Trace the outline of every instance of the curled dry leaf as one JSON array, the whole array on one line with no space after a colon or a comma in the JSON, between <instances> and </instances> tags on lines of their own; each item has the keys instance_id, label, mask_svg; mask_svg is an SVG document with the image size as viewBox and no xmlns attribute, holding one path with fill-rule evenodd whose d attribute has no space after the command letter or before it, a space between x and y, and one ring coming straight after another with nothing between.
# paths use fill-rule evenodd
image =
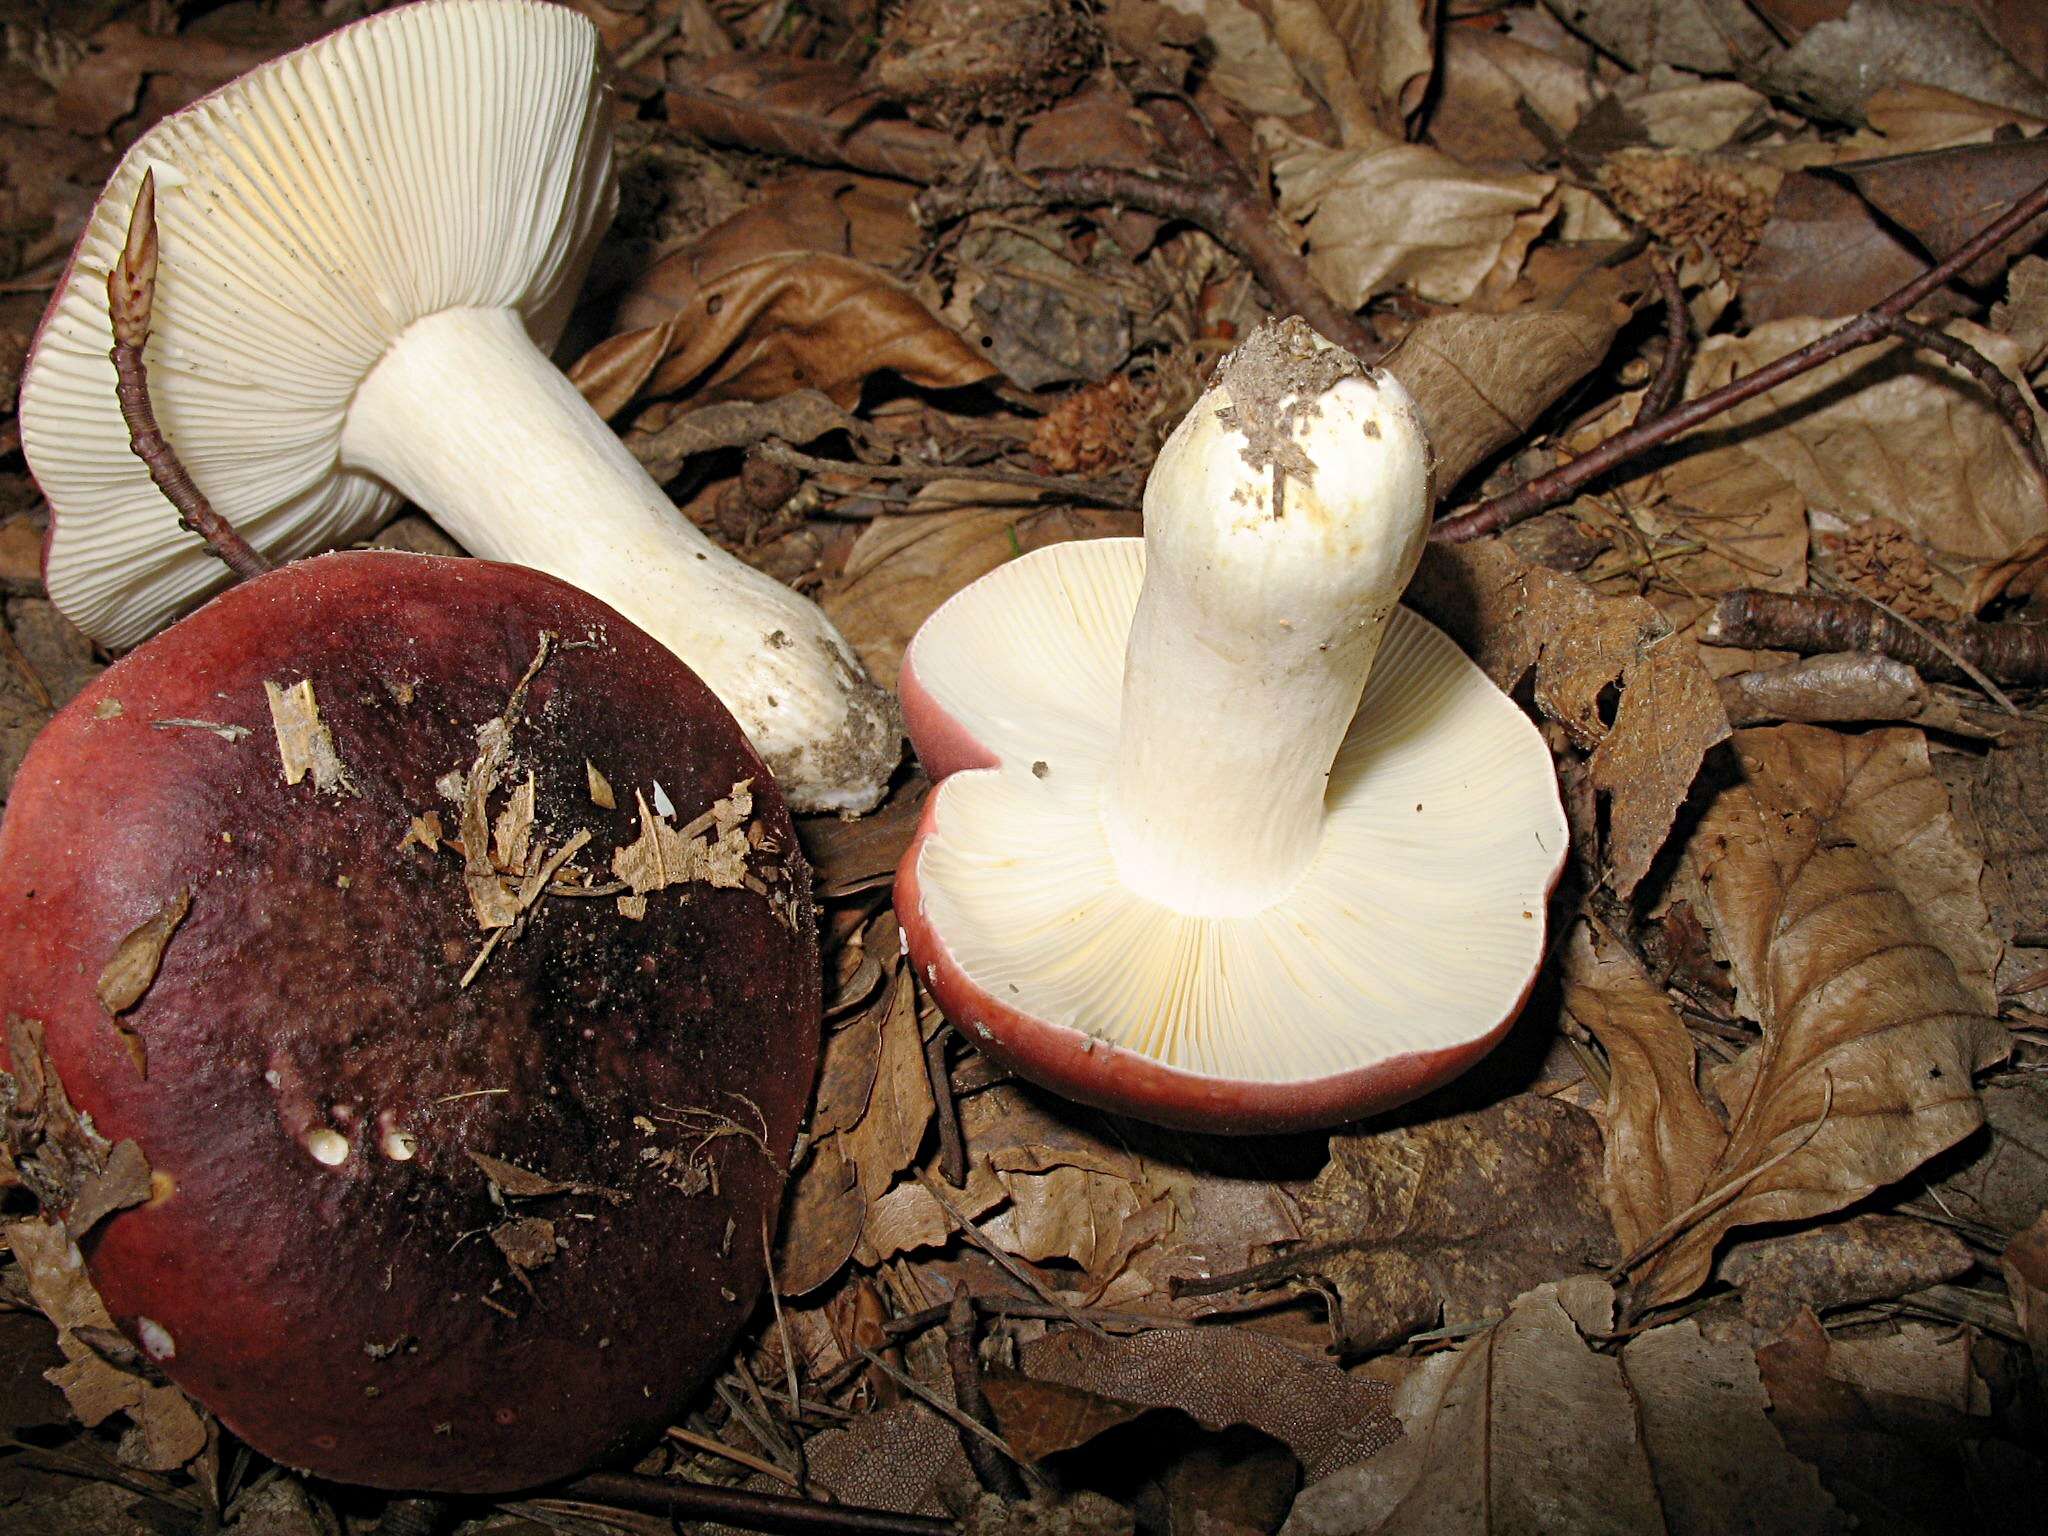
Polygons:
<instances>
[{"instance_id":1,"label":"curled dry leaf","mask_svg":"<svg viewBox=\"0 0 2048 1536\"><path fill-rule=\"evenodd\" d=\"M1609 885L1626 897L1648 872L1708 750L1729 734L1719 693L1691 640L1672 634L1654 606L1639 597L1602 597L1576 578L1527 564L1510 547L1494 542L1429 547L1408 600L1462 643L1499 686L1512 690L1533 668L1536 703L1591 755L1588 766L1592 787L1611 796L1608 845L1604 851ZM1611 703L1608 690L1619 684L1619 703Z\"/></svg>"},{"instance_id":2,"label":"curled dry leaf","mask_svg":"<svg viewBox=\"0 0 2048 1536\"><path fill-rule=\"evenodd\" d=\"M1435 0L1256 0L1279 44L1331 111L1347 146L1400 128L1402 121L1420 107L1434 69Z\"/></svg>"},{"instance_id":3,"label":"curled dry leaf","mask_svg":"<svg viewBox=\"0 0 2048 1536\"><path fill-rule=\"evenodd\" d=\"M119 1457L126 1464L150 1471L169 1471L185 1465L204 1450L209 1436L204 1418L179 1390L150 1381L140 1356L117 1329L89 1278L76 1244L60 1223L45 1219L10 1222L4 1233L34 1302L56 1327L65 1364L46 1373L82 1422L92 1428L117 1413L126 1415L136 1427L121 1443Z\"/></svg>"},{"instance_id":4,"label":"curled dry leaf","mask_svg":"<svg viewBox=\"0 0 2048 1536\"><path fill-rule=\"evenodd\" d=\"M1429 432L1438 495L1447 497L1465 475L1500 448L1523 437L1546 408L1600 363L1645 287L1647 267L1639 265L1593 271L1552 304L1528 305L1504 314L1456 313L1434 316L1419 323L1386 359L1385 366L1414 396Z\"/></svg>"},{"instance_id":5,"label":"curled dry leaf","mask_svg":"<svg viewBox=\"0 0 2048 1536\"><path fill-rule=\"evenodd\" d=\"M1466 166L1439 151L1379 135L1333 150L1270 119L1260 125L1262 139L1272 154L1281 212L1307 226L1310 271L1331 295L1350 308L1403 284L1433 303L1464 303L1489 282L1501 284L1515 277L1531 245L1556 213L1556 178L1531 172L1486 173Z\"/></svg>"},{"instance_id":6,"label":"curled dry leaf","mask_svg":"<svg viewBox=\"0 0 2048 1536\"><path fill-rule=\"evenodd\" d=\"M1661 1158L1659 1174L1630 1173L1628 1239L1643 1259L1638 1299L1656 1305L1689 1296L1705 1279L1719 1240L1740 1225L1806 1220L1840 1208L1901 1177L1974 1130L1983 1118L1972 1076L2008 1050L2006 1031L1991 1015L1990 949L1973 856L1959 844L1919 733L1892 729L1849 738L1810 726L1743 731L1734 739L1746 779L1719 794L1688 847L1744 1012L1760 1022L1763 1039L1712 1078L1728 1122L1717 1146L1709 1116L1673 1065L1668 1020L1656 1058L1645 1068L1647 999L1634 990L1627 1009L1588 1008L1583 1021L1624 1041L1610 1088L1610 1136L1627 1139L1610 1166Z\"/></svg>"},{"instance_id":7,"label":"curled dry leaf","mask_svg":"<svg viewBox=\"0 0 2048 1536\"><path fill-rule=\"evenodd\" d=\"M853 405L865 378L889 370L924 388L959 387L990 377L992 366L872 258L893 254L890 230L905 215L878 210L868 183L845 175L800 177L655 264L620 304L621 332L588 351L569 374L600 414L612 415L639 397L681 397L693 405L731 399L770 400L803 388L820 390L843 408Z\"/></svg>"},{"instance_id":8,"label":"curled dry leaf","mask_svg":"<svg viewBox=\"0 0 2048 1536\"><path fill-rule=\"evenodd\" d=\"M1789 1454L1772 1425L1755 1363L1741 1344L1708 1342L1689 1320L1652 1330L1614 1356L1590 1349L1580 1327L1611 1315L1612 1295L1604 1285L1583 1278L1538 1288L1517 1299L1506 1320L1453 1350L1426 1358L1403 1382L1395 1401L1404 1436L1381 1454L1307 1487L1297 1500L1281 1536L1472 1536L1501 1531L1721 1532L1733 1510L1743 1511L1744 1529L1761 1535L1843 1531L1847 1525L1811 1470Z\"/></svg>"},{"instance_id":9,"label":"curled dry leaf","mask_svg":"<svg viewBox=\"0 0 2048 1536\"><path fill-rule=\"evenodd\" d=\"M1499 1313L1512 1298L1536 1283L1613 1261L1619 1254L1599 1194L1599 1134L1589 1114L1561 1101L1523 1094L1485 1109L1393 1129L1330 1138L1331 1161L1300 1200L1303 1233L1316 1253L1309 1266L1336 1292L1335 1332L1346 1350L1369 1351L1444 1322L1456 1326Z\"/></svg>"},{"instance_id":10,"label":"curled dry leaf","mask_svg":"<svg viewBox=\"0 0 2048 1536\"><path fill-rule=\"evenodd\" d=\"M1106 1402L1180 1410L1212 1430L1242 1423L1289 1445L1313 1477L1371 1455L1397 1438L1385 1384L1349 1375L1329 1361L1312 1359L1280 1343L1242 1329L1190 1328L1159 1330L1124 1338L1105 1338L1076 1329L1064 1329L1024 1346L1019 1357L1023 1374L1032 1380L1080 1390Z\"/></svg>"},{"instance_id":11,"label":"curled dry leaf","mask_svg":"<svg viewBox=\"0 0 2048 1536\"><path fill-rule=\"evenodd\" d=\"M791 1185L777 1242L775 1273L778 1286L785 1296L802 1296L820 1287L838 1273L861 1240L866 1204L854 1168L842 1157L835 1136L815 1144Z\"/></svg>"}]
</instances>

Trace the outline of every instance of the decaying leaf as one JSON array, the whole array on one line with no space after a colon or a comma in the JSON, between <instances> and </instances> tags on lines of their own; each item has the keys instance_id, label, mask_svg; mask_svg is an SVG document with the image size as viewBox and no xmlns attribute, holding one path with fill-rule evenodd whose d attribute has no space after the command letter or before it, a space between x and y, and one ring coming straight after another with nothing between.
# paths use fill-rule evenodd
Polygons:
<instances>
[{"instance_id":1,"label":"decaying leaf","mask_svg":"<svg viewBox=\"0 0 2048 1536\"><path fill-rule=\"evenodd\" d=\"M554 1223L544 1218L521 1217L500 1224L490 1232L491 1241L522 1281L528 1272L551 1263L555 1257L559 1243Z\"/></svg>"},{"instance_id":2,"label":"decaying leaf","mask_svg":"<svg viewBox=\"0 0 2048 1536\"><path fill-rule=\"evenodd\" d=\"M191 889L183 888L157 912L124 936L101 973L96 988L99 999L110 1016L117 1016L139 1003L155 979L166 946L191 909Z\"/></svg>"},{"instance_id":3,"label":"decaying leaf","mask_svg":"<svg viewBox=\"0 0 2048 1536\"><path fill-rule=\"evenodd\" d=\"M103 1168L85 1180L68 1210L63 1213L65 1231L75 1241L80 1240L102 1220L117 1211L139 1205L152 1197L153 1185L151 1169L137 1142L126 1138L110 1148Z\"/></svg>"},{"instance_id":4,"label":"decaying leaf","mask_svg":"<svg viewBox=\"0 0 2048 1536\"><path fill-rule=\"evenodd\" d=\"M587 791L590 801L599 808L607 810L617 809L615 795L608 781L592 762L586 760Z\"/></svg>"},{"instance_id":5,"label":"decaying leaf","mask_svg":"<svg viewBox=\"0 0 2048 1536\"><path fill-rule=\"evenodd\" d=\"M1805 725L1744 731L1734 739L1747 779L1717 796L1689 847L1711 911L1711 928L1730 965L1741 1009L1762 1024L1763 1040L1714 1076L1713 1087L1729 1116L1727 1140L1705 1164L1678 1161L1701 1151L1703 1121L1669 1070L1648 1085L1618 1056L1613 1098L1649 1097L1655 1106L1635 1116L1634 1151L1667 1157L1662 1187L1635 1192L1642 1222L1670 1201L1662 1222L1636 1245L1649 1259L1640 1281L1644 1302L1668 1302L1690 1294L1705 1279L1716 1245L1733 1227L1822 1216L1900 1178L1982 1121L1972 1075L2006 1053L2007 1033L1988 1013L1989 983L1983 948L1986 926L1971 856L1954 839L1945 791L1929 770L1920 734L1890 729L1852 738ZM1686 1132L1665 1134L1662 1120L1684 1115Z\"/></svg>"},{"instance_id":6,"label":"decaying leaf","mask_svg":"<svg viewBox=\"0 0 2048 1536\"><path fill-rule=\"evenodd\" d=\"M1251 113L1293 116L1311 109L1312 103L1295 68L1258 12L1242 0L1163 0L1171 9L1200 19L1203 31L1215 53L1205 79L1219 92Z\"/></svg>"},{"instance_id":7,"label":"decaying leaf","mask_svg":"<svg viewBox=\"0 0 2048 1536\"><path fill-rule=\"evenodd\" d=\"M337 751L328 726L321 720L311 678L303 679L286 689L272 680L264 684L286 784L297 785L310 773L317 791L359 793Z\"/></svg>"},{"instance_id":8,"label":"decaying leaf","mask_svg":"<svg viewBox=\"0 0 2048 1536\"><path fill-rule=\"evenodd\" d=\"M1307 225L1310 271L1333 296L1350 308L1403 284L1426 299L1450 305L1468 300L1484 285L1513 279L1533 241L1556 214L1554 177L1530 172L1484 172L1463 165L1439 151L1389 138L1365 139L1335 151L1270 119L1260 125L1273 158L1281 212Z\"/></svg>"},{"instance_id":9,"label":"decaying leaf","mask_svg":"<svg viewBox=\"0 0 2048 1536\"><path fill-rule=\"evenodd\" d=\"M49 1219L11 1222L4 1231L34 1302L55 1325L66 1364L47 1373L84 1424L95 1427L116 1413L125 1414L136 1427L121 1441L120 1458L129 1465L151 1471L168 1471L185 1465L205 1449L209 1435L202 1415L178 1389L150 1381L140 1355L121 1335L90 1282L82 1256L63 1226Z\"/></svg>"},{"instance_id":10,"label":"decaying leaf","mask_svg":"<svg viewBox=\"0 0 2048 1536\"><path fill-rule=\"evenodd\" d=\"M1330 110L1347 146L1394 129L1420 106L1434 67L1434 0L1256 0L1280 46Z\"/></svg>"},{"instance_id":11,"label":"decaying leaf","mask_svg":"<svg viewBox=\"0 0 2048 1536\"><path fill-rule=\"evenodd\" d=\"M1602 597L1575 578L1530 565L1499 541L1429 548L1408 600L1463 643L1498 685L1511 690L1533 667L1536 703L1591 755L1588 767L1593 787L1612 797L1606 860L1609 884L1625 896L1650 869L1707 751L1730 733L1725 709L1692 641L1673 634L1652 605L1638 597ZM1609 703L1609 690L1619 684L1619 704Z\"/></svg>"},{"instance_id":12,"label":"decaying leaf","mask_svg":"<svg viewBox=\"0 0 2048 1536\"><path fill-rule=\"evenodd\" d=\"M1312 1476L1323 1475L1391 1444L1398 1432L1388 1409L1390 1393L1383 1383L1350 1376L1333 1363L1305 1356L1283 1344L1241 1329L1163 1329L1123 1338L1104 1338L1079 1329L1062 1329L1024 1347L1019 1360L1028 1378L1083 1391L1108 1402L1180 1410L1212 1430L1242 1423L1289 1445Z\"/></svg>"},{"instance_id":13,"label":"decaying leaf","mask_svg":"<svg viewBox=\"0 0 2048 1536\"><path fill-rule=\"evenodd\" d=\"M842 1151L857 1169L860 1187L870 1201L880 1196L915 1157L935 1107L924 1059L922 1033L918 1025L915 989L907 967L897 974L886 1012L881 1016L878 1061L864 1114L841 1135Z\"/></svg>"},{"instance_id":14,"label":"decaying leaf","mask_svg":"<svg viewBox=\"0 0 2048 1536\"><path fill-rule=\"evenodd\" d=\"M1581 1277L1540 1287L1517 1299L1505 1320L1452 1351L1430 1356L1405 1379L1395 1399L1403 1437L1379 1455L1309 1486L1297 1500L1282 1536L1474 1536L1503 1531L1719 1532L1738 1509L1748 1531L1792 1536L1848 1529L1811 1469L1788 1454L1767 1414L1768 1403L1751 1356L1740 1344L1710 1344L1688 1320L1635 1337L1618 1356L1591 1350L1582 1329L1599 1335L1611 1321L1612 1293L1601 1283Z\"/></svg>"},{"instance_id":15,"label":"decaying leaf","mask_svg":"<svg viewBox=\"0 0 2048 1536\"><path fill-rule=\"evenodd\" d=\"M492 854L499 868L507 873L521 874L525 872L531 847L535 807L536 779L530 771L524 782L509 796L505 807L494 821L492 829Z\"/></svg>"},{"instance_id":16,"label":"decaying leaf","mask_svg":"<svg viewBox=\"0 0 2048 1536\"><path fill-rule=\"evenodd\" d=\"M10 1072L0 1072L0 1126L4 1126L4 1140L0 1140L0 1186L20 1183L47 1213L68 1211L83 1189L106 1168L112 1148L72 1104L46 1047L43 1022L9 1015L6 1024Z\"/></svg>"},{"instance_id":17,"label":"decaying leaf","mask_svg":"<svg viewBox=\"0 0 2048 1536\"><path fill-rule=\"evenodd\" d=\"M1872 1213L1790 1234L1733 1243L1718 1267L1718 1276L1741 1288L1744 1316L1764 1339L1780 1334L1803 1306L1819 1311L1898 1297L1959 1278L1975 1268L1976 1260L1967 1244L1949 1229L1909 1218Z\"/></svg>"},{"instance_id":18,"label":"decaying leaf","mask_svg":"<svg viewBox=\"0 0 2048 1536\"><path fill-rule=\"evenodd\" d=\"M2024 1229L2043 1205L2042 1170L2048 1167L2048 1077L2023 1073L1994 1079L1984 1087L1982 1097L1987 1133L1981 1149L1963 1166L1953 1171L1938 1187L1942 1201L1959 1216L2008 1236Z\"/></svg>"},{"instance_id":19,"label":"decaying leaf","mask_svg":"<svg viewBox=\"0 0 2048 1536\"><path fill-rule=\"evenodd\" d=\"M1337 1292L1335 1330L1346 1350L1366 1351L1445 1322L1454 1326L1497 1313L1533 1283L1614 1260L1618 1250L1599 1196L1599 1135L1588 1114L1560 1101L1525 1094L1484 1109L1377 1132L1331 1137L1331 1162L1301 1198L1302 1228L1310 1245L1345 1245L1314 1257L1311 1267Z\"/></svg>"}]
</instances>

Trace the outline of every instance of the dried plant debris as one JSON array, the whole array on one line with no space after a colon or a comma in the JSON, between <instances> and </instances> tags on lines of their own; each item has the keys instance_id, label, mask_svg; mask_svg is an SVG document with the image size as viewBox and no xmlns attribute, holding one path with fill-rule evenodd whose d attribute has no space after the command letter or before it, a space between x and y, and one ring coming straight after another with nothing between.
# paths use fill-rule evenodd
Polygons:
<instances>
[{"instance_id":1,"label":"dried plant debris","mask_svg":"<svg viewBox=\"0 0 2048 1536\"><path fill-rule=\"evenodd\" d=\"M99 976L96 992L109 1018L135 1062L138 1071L147 1076L146 1048L139 1034L121 1022L119 1016L139 1003L155 980L167 945L191 909L191 889L183 888L163 908L125 935Z\"/></svg>"},{"instance_id":2,"label":"dried plant debris","mask_svg":"<svg viewBox=\"0 0 2048 1536\"><path fill-rule=\"evenodd\" d=\"M339 755L328 727L320 717L312 681L309 677L287 687L266 680L265 689L286 785L296 785L310 774L316 789L324 793L359 793Z\"/></svg>"},{"instance_id":3,"label":"dried plant debris","mask_svg":"<svg viewBox=\"0 0 2048 1536\"><path fill-rule=\"evenodd\" d=\"M1600 1200L1599 1136L1591 1117L1570 1104L1524 1095L1487 1109L1394 1129L1331 1138L1331 1161L1301 1198L1302 1228L1309 1247L1303 1266L1334 1290L1334 1329L1344 1349L1367 1351L1444 1324L1456 1326L1494 1315L1532 1283L1612 1261L1619 1253Z\"/></svg>"},{"instance_id":4,"label":"dried plant debris","mask_svg":"<svg viewBox=\"0 0 2048 1536\"><path fill-rule=\"evenodd\" d=\"M1294 318L1263 326L1222 364L1217 381L1229 391L1231 404L1218 413L1219 423L1246 438L1240 455L1253 469L1271 469L1273 477L1273 516L1284 516L1284 479L1289 476L1309 485L1315 477L1315 467L1295 436L1300 424L1321 415L1321 397L1344 378L1365 376L1365 369L1349 352L1326 345L1304 321Z\"/></svg>"},{"instance_id":5,"label":"dried plant debris","mask_svg":"<svg viewBox=\"0 0 2048 1536\"><path fill-rule=\"evenodd\" d=\"M750 878L746 861L753 848L743 827L752 813L751 781L736 782L730 794L680 828L649 809L645 795L635 791L640 833L633 843L619 847L610 864L615 876L626 883L635 898L698 881L724 889L744 887Z\"/></svg>"}]
</instances>

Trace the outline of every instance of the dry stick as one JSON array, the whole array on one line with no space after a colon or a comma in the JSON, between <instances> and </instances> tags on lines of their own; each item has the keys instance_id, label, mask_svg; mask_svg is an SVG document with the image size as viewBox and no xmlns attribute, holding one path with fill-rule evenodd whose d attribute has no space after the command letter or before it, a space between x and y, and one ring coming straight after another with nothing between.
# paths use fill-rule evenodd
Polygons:
<instances>
[{"instance_id":1,"label":"dry stick","mask_svg":"<svg viewBox=\"0 0 2048 1536\"><path fill-rule=\"evenodd\" d=\"M1891 605L1869 594L1855 590L1813 566L1809 571L1811 581L1838 596L1852 600L1859 599L1906 627L1911 632L1935 647L1965 674L1971 683L1978 687L2008 714L2017 716L2020 712L2012 699L1981 670L1921 624Z\"/></svg>"},{"instance_id":2,"label":"dry stick","mask_svg":"<svg viewBox=\"0 0 2048 1536\"><path fill-rule=\"evenodd\" d=\"M199 534L240 579L252 578L272 568L208 502L161 433L150 399L143 353L150 333L159 251L154 208L153 170L145 173L135 202L123 252L106 278L113 344L110 354L117 376L116 394L130 435L130 450L143 462L156 485L177 511L181 528Z\"/></svg>"},{"instance_id":3,"label":"dry stick","mask_svg":"<svg viewBox=\"0 0 2048 1536\"><path fill-rule=\"evenodd\" d=\"M1169 1298L1198 1297L1298 1279L1302 1268L1318 1259L1368 1246L1367 1240L1352 1238L1299 1247L1273 1258L1233 1271L1211 1276L1169 1276L1167 1289Z\"/></svg>"},{"instance_id":4,"label":"dry stick","mask_svg":"<svg viewBox=\"0 0 2048 1536\"><path fill-rule=\"evenodd\" d=\"M1887 338L1901 315L1989 251L1996 248L2048 208L2048 181L2043 182L1949 257L1839 328L1719 388L1680 404L1654 421L1632 426L1571 461L1469 511L1437 522L1429 535L1434 542L1464 542L1495 533L1564 500L1602 474L1736 406L1845 353Z\"/></svg>"},{"instance_id":5,"label":"dry stick","mask_svg":"<svg viewBox=\"0 0 2048 1536\"><path fill-rule=\"evenodd\" d=\"M948 1184L964 1190L969 1178L967 1157L946 1060L946 1045L949 1029L942 1025L924 1045L924 1059L934 1101L940 1172Z\"/></svg>"},{"instance_id":6,"label":"dry stick","mask_svg":"<svg viewBox=\"0 0 2048 1536\"><path fill-rule=\"evenodd\" d=\"M784 1536L958 1536L958 1527L946 1520L846 1505L827 1505L796 1498L628 1473L599 1471L560 1485L541 1497L647 1512L687 1521L711 1521Z\"/></svg>"},{"instance_id":7,"label":"dry stick","mask_svg":"<svg viewBox=\"0 0 2048 1536\"><path fill-rule=\"evenodd\" d=\"M997 1431L995 1418L983 1388L978 1357L978 1341L974 1307L964 1286L956 1289L949 1305L946 1328L948 1362L958 1408L988 1430ZM1027 1498L1029 1492L1018 1469L988 1441L972 1434L963 1436L963 1448L983 1490L1014 1502Z\"/></svg>"},{"instance_id":8,"label":"dry stick","mask_svg":"<svg viewBox=\"0 0 2048 1536\"><path fill-rule=\"evenodd\" d=\"M1657 373L1639 404L1634 425L1645 425L1668 412L1679 393L1691 354L1690 314L1676 273L1660 252L1651 251L1650 264L1658 284L1665 311L1666 350Z\"/></svg>"},{"instance_id":9,"label":"dry stick","mask_svg":"<svg viewBox=\"0 0 2048 1536\"><path fill-rule=\"evenodd\" d=\"M993 1242L955 1206L942 1188L924 1170L912 1169L915 1176L955 1229L1020 1284L1057 1312L1061 1318L1100 1338L1109 1337L1102 1328L1088 1318L1078 1309L1056 1296L1017 1261Z\"/></svg>"},{"instance_id":10,"label":"dry stick","mask_svg":"<svg viewBox=\"0 0 2048 1536\"><path fill-rule=\"evenodd\" d=\"M792 1489L799 1488L798 1479L788 1470L762 1458L713 1438L677 1425L670 1425L665 1431L666 1436L680 1443L765 1475Z\"/></svg>"},{"instance_id":11,"label":"dry stick","mask_svg":"<svg viewBox=\"0 0 2048 1536\"><path fill-rule=\"evenodd\" d=\"M1910 625L1863 600L1817 594L1786 594L1741 588L1721 596L1700 637L1708 644L1767 650L1786 650L1812 655L1840 652L1877 652L1909 665L1928 677L1955 682L1971 681L1959 658L1990 681L2025 686L2048 686L2048 626L2007 623L1917 621Z\"/></svg>"}]
</instances>

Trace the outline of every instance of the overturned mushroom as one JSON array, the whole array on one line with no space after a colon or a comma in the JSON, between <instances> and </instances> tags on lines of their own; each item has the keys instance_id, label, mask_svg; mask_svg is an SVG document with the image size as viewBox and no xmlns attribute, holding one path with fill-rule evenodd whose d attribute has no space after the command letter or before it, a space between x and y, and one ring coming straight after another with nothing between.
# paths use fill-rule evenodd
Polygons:
<instances>
[{"instance_id":1,"label":"overturned mushroom","mask_svg":"<svg viewBox=\"0 0 2048 1536\"><path fill-rule=\"evenodd\" d=\"M149 1360L266 1455L328 1477L389 1487L481 1492L543 1483L652 1436L726 1352L763 1286L761 1234L774 1215L815 1062L820 978L807 872L774 783L728 713L671 653L597 601L541 573L484 561L359 552L307 559L239 585L112 666L45 730L25 760L0 827L0 1017L36 1020L69 1095L105 1138L137 1143L154 1177L151 1199L97 1223L81 1245L109 1312ZM666 856L629 911L616 864L653 826ZM588 790L600 769L623 803L607 809ZM673 811L637 813L634 794Z\"/></svg>"},{"instance_id":2,"label":"overturned mushroom","mask_svg":"<svg viewBox=\"0 0 2048 1536\"><path fill-rule=\"evenodd\" d=\"M1525 1000L1542 956L1545 899L1563 863L1567 834L1549 756L1531 723L1443 634L1396 604L1420 554L1429 508L1427 444L1407 394L1292 321L1261 329L1233 358L1167 443L1147 485L1144 538L1060 544L1013 561L959 593L927 621L905 654L901 690L914 745L938 785L898 873L895 902L912 957L956 1026L1027 1075L1089 1102L1161 1122L1230 1132L1320 1126L1395 1105L1458 1073L1496 1042Z\"/></svg>"},{"instance_id":3,"label":"overturned mushroom","mask_svg":"<svg viewBox=\"0 0 2048 1536\"><path fill-rule=\"evenodd\" d=\"M355 24L259 69L160 123L128 150L96 206L34 344L21 386L22 447L53 511L44 567L51 598L83 630L113 647L137 643L218 581L205 550L169 524L115 414L101 286L144 172L155 169L167 263L150 354L165 433L224 514L266 555L280 560L366 535L403 495L430 511L471 553L548 570L615 606L686 660L736 715L798 809L863 810L877 802L901 749L893 708L816 605L719 550L682 516L546 356L614 204L609 106L592 25L570 9L522 0L425 0Z\"/></svg>"}]
</instances>

